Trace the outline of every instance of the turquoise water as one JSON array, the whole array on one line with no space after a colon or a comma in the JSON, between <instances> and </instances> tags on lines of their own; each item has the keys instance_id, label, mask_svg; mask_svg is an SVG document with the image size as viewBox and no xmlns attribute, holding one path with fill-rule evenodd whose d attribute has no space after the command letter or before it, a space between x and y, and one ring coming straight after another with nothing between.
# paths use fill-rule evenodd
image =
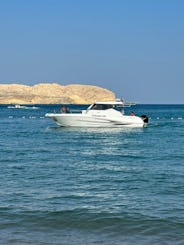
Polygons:
<instances>
[{"instance_id":1,"label":"turquoise water","mask_svg":"<svg viewBox=\"0 0 184 245\"><path fill-rule=\"evenodd\" d=\"M127 245L134 244L140 245L149 244L184 244L184 105L138 105L133 108L137 115L146 114L150 117L149 127L141 129L97 129L59 128L50 120L44 117L44 113L60 110L58 105L49 106L39 105L37 109L8 109L6 105L2 105L0 116L0 212L0 244L32 244L36 245L51 244L123 244ZM82 106L73 106L72 109L81 109Z\"/></svg>"}]
</instances>

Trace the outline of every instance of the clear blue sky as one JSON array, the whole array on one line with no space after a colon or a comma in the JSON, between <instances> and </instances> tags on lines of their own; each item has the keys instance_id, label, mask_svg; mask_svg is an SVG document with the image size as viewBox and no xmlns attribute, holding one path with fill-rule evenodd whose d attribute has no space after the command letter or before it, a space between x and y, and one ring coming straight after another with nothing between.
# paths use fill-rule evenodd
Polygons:
<instances>
[{"instance_id":1,"label":"clear blue sky","mask_svg":"<svg viewBox=\"0 0 184 245\"><path fill-rule=\"evenodd\" d=\"M88 84L102 86L115 92L118 97L122 96L128 100L132 100L141 103L184 103L184 1L180 0L0 0L0 83L21 83L30 85L40 82L57 82L65 85L73 83Z\"/></svg>"}]
</instances>

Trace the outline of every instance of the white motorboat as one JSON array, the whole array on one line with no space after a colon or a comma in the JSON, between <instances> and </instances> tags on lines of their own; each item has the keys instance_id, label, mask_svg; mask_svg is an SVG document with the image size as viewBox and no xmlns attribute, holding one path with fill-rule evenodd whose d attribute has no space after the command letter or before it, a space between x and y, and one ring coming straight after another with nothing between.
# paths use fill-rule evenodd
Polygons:
<instances>
[{"instance_id":1,"label":"white motorboat","mask_svg":"<svg viewBox=\"0 0 184 245\"><path fill-rule=\"evenodd\" d=\"M13 105L8 106L8 108L15 109L26 109L27 107L23 105L17 104Z\"/></svg>"},{"instance_id":2,"label":"white motorboat","mask_svg":"<svg viewBox=\"0 0 184 245\"><path fill-rule=\"evenodd\" d=\"M115 101L113 102L96 102L91 105L85 110L83 110L79 113L69 113L65 111L64 113L49 113L45 114L45 116L54 120L56 124L60 126L83 127L141 127L145 126L148 122L148 117L145 115L138 117L140 116L130 115L125 115L124 113L124 109L125 103L120 101Z\"/></svg>"},{"instance_id":3,"label":"white motorboat","mask_svg":"<svg viewBox=\"0 0 184 245\"><path fill-rule=\"evenodd\" d=\"M18 104L12 105L11 105L6 108L13 109L38 109L38 107L34 106L28 106Z\"/></svg>"}]
</instances>

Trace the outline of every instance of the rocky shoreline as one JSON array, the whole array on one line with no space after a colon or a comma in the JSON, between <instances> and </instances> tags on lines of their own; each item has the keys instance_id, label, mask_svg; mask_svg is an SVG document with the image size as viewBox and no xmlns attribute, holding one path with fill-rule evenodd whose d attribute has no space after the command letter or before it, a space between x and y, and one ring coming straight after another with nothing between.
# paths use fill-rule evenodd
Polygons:
<instances>
[{"instance_id":1,"label":"rocky shoreline","mask_svg":"<svg viewBox=\"0 0 184 245\"><path fill-rule=\"evenodd\" d=\"M112 91L105 89L101 87L88 85L73 84L64 86L56 83L41 83L31 86L20 84L0 84L0 104L59 104L63 103L70 104L89 104L95 101L106 101L115 99L115 95Z\"/></svg>"}]
</instances>

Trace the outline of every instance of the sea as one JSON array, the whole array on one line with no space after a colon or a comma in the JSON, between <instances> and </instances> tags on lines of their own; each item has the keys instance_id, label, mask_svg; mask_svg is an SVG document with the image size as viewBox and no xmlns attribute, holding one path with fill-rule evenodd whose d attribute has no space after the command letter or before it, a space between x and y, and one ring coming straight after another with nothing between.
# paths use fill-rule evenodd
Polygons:
<instances>
[{"instance_id":1,"label":"sea","mask_svg":"<svg viewBox=\"0 0 184 245\"><path fill-rule=\"evenodd\" d=\"M125 108L125 112L129 114L133 110L136 115L146 114L149 118L149 123L147 127L130 129L124 128L65 128L59 127L51 120L43 115L48 112L59 112L61 105L43 105L27 106L19 109L11 108L7 105L0 105L0 244L5 245L94 245L146 245L163 244L184 245L184 105L143 105L139 104L131 108ZM71 112L86 109L85 105L68 105Z\"/></svg>"}]
</instances>

